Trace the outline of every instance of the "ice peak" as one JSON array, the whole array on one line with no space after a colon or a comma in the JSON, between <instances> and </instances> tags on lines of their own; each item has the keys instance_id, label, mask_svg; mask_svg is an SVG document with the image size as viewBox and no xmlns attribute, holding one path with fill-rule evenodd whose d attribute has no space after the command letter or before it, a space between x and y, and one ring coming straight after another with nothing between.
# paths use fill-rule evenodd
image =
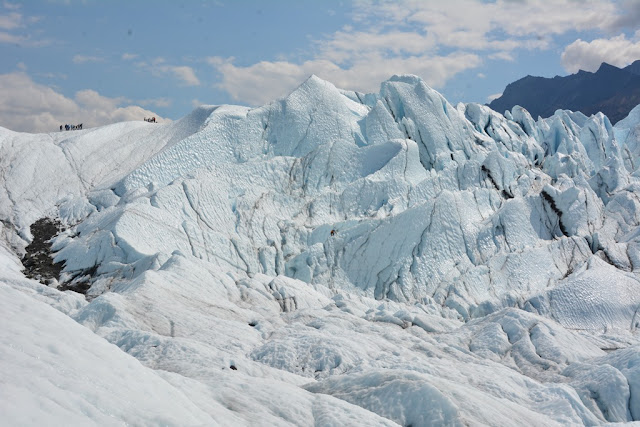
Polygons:
<instances>
[{"instance_id":1,"label":"ice peak","mask_svg":"<svg viewBox=\"0 0 640 427\"><path fill-rule=\"evenodd\" d=\"M311 74L303 83L303 84L307 83L320 84L332 84L329 82L321 78L315 74Z\"/></svg>"},{"instance_id":2,"label":"ice peak","mask_svg":"<svg viewBox=\"0 0 640 427\"><path fill-rule=\"evenodd\" d=\"M301 424L420 425L596 425L640 418L638 321L640 264L640 182L635 171L640 153L639 108L613 130L602 114L590 117L560 110L552 118L535 121L527 111L516 106L504 116L480 104L462 104L455 107L416 76L393 76L374 95L343 91L313 75L288 96L256 109L228 105L202 107L180 120L164 125L128 122L79 133L18 134L0 129L0 310L11 326L0 328L0 376L19 396L0 400L0 410L9 425L26 424L35 410L44 423L72 424ZM62 274L39 269L49 249L63 268ZM57 227L37 225L44 216L70 226L55 237ZM115 344L105 359L92 331ZM170 404L160 416L136 399ZM127 381L87 384L86 379L109 379L123 371ZM52 287L24 278L21 266L33 277L44 278ZM38 336L33 332L52 321L56 325ZM59 356L92 348L74 359ZM131 356L159 371L144 370ZM20 266L19 249L30 254ZM77 396L88 396L86 405L77 405ZM212 415L191 418L201 408Z\"/></svg>"},{"instance_id":3,"label":"ice peak","mask_svg":"<svg viewBox=\"0 0 640 427\"><path fill-rule=\"evenodd\" d=\"M410 84L414 84L424 83L423 79L420 77L416 75L410 74L403 74L399 75L394 75L387 81L394 82L400 82Z\"/></svg>"},{"instance_id":4,"label":"ice peak","mask_svg":"<svg viewBox=\"0 0 640 427\"><path fill-rule=\"evenodd\" d=\"M337 89L332 83L321 78L314 74L312 74L291 93L295 93L299 91L312 92L321 92L325 90L333 91Z\"/></svg>"}]
</instances>

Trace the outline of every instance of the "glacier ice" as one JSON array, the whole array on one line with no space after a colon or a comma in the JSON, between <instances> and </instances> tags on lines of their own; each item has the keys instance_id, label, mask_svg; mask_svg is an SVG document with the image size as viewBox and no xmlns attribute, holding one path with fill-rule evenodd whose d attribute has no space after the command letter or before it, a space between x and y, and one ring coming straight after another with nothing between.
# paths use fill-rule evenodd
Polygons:
<instances>
[{"instance_id":1,"label":"glacier ice","mask_svg":"<svg viewBox=\"0 0 640 427\"><path fill-rule=\"evenodd\" d=\"M602 113L590 117L560 109L551 118L534 120L521 106L501 114L479 104L452 104L416 76L393 76L374 94L351 93L313 76L286 97L258 108L222 105L200 107L184 118L168 124L123 123L75 132L29 135L0 128L0 282L5 306L21 307L2 313L21 334L0 335L4 348L24 348L0 353L4 367L20 366L5 377L19 395L0 398L10 423L24 422L24 412L39 407L31 420L67 415L104 424L106 415L127 423L317 425L514 425L594 424L640 420L638 358L640 226L640 111L636 109L614 127ZM32 238L30 226L44 216L58 219L67 228L50 243L55 262L65 263L62 275L49 287L23 277L19 258ZM60 362L62 371L54 374L32 357L56 358L78 347L84 352ZM157 407L130 406L153 388ZM30 374L50 378L51 382L21 385ZM86 298L67 289L80 282L89 287ZM57 408L41 404L52 393L59 397ZM94 347L114 355L101 363ZM107 373L124 369L126 374L107 382ZM87 387L98 369L100 389ZM46 340L35 320L48 324Z\"/></svg>"}]
</instances>

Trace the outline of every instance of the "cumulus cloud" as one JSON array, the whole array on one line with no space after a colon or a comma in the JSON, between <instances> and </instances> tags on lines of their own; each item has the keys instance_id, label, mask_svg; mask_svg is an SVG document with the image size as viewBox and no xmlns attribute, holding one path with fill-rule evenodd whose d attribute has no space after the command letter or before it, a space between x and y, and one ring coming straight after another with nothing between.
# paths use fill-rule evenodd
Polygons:
<instances>
[{"instance_id":1,"label":"cumulus cloud","mask_svg":"<svg viewBox=\"0 0 640 427\"><path fill-rule=\"evenodd\" d=\"M180 80L187 86L196 86L200 85L200 82L192 68L187 66L168 66L164 67L160 67L164 70L162 71L171 73Z\"/></svg>"},{"instance_id":2,"label":"cumulus cloud","mask_svg":"<svg viewBox=\"0 0 640 427\"><path fill-rule=\"evenodd\" d=\"M420 56L385 58L376 54L361 58L346 67L341 67L333 62L325 59L311 60L299 64L283 61L270 62L264 61L245 67L234 65L232 61L224 61L216 57L209 59L209 63L214 65L222 75L222 80L218 86L228 92L235 100L247 102L252 105L259 105L287 94L312 74L332 82L339 87L364 92L372 92L378 90L380 83L398 72L414 74L423 77L428 84L434 87L441 87L449 78L466 69L478 66L481 61L478 55L465 53L455 53L447 56L424 57Z\"/></svg>"},{"instance_id":3,"label":"cumulus cloud","mask_svg":"<svg viewBox=\"0 0 640 427\"><path fill-rule=\"evenodd\" d=\"M379 52L383 50L393 55L418 55L432 50L436 45L436 41L428 34L423 34L419 32L397 31L381 32L378 28L368 31L338 31L328 40L319 43L321 50L320 56L331 61L341 62L357 56L367 55L373 52Z\"/></svg>"},{"instance_id":4,"label":"cumulus cloud","mask_svg":"<svg viewBox=\"0 0 640 427\"><path fill-rule=\"evenodd\" d=\"M417 0L408 0L396 2L388 1L372 2L368 0L360 0L357 4L356 21L372 26L398 28L409 28L411 24L417 24L429 32L438 43L448 46L463 48L508 50L517 47L542 48L547 47L544 37L549 35L562 34L572 30L590 30L595 29L614 31L627 24L630 11L637 7L638 1L614 2L607 0L593 0L579 4L574 0L526 0L522 1L500 0L489 2L474 0L425 1Z\"/></svg>"},{"instance_id":5,"label":"cumulus cloud","mask_svg":"<svg viewBox=\"0 0 640 427\"><path fill-rule=\"evenodd\" d=\"M167 64L166 58L158 57L153 59L150 63L143 61L137 62L136 66L158 77L166 75L170 75L178 79L183 85L190 86L199 86L201 83L192 67L186 66L179 66Z\"/></svg>"},{"instance_id":6,"label":"cumulus cloud","mask_svg":"<svg viewBox=\"0 0 640 427\"><path fill-rule=\"evenodd\" d=\"M128 105L129 101L124 98L113 98L105 97L92 90L78 91L73 99L68 98L49 87L36 83L26 74L21 71L7 74L0 74L0 126L17 131L32 132L50 132L58 130L59 126L66 123L74 124L83 123L84 128L99 126L122 121L137 120L150 116L154 116L162 121L158 114L135 105Z\"/></svg>"},{"instance_id":7,"label":"cumulus cloud","mask_svg":"<svg viewBox=\"0 0 640 427\"><path fill-rule=\"evenodd\" d=\"M5 44L11 44L18 45L22 47L41 47L51 44L50 40L35 38L29 31L29 27L43 19L41 17L33 16L26 16L19 12L21 5L7 2L4 2L0 11L0 43Z\"/></svg>"},{"instance_id":8,"label":"cumulus cloud","mask_svg":"<svg viewBox=\"0 0 640 427\"><path fill-rule=\"evenodd\" d=\"M579 2L575 0L524 0L520 1L506 0L497 0L493 2L487 2L476 0L449 0L445 2L409 0L403 2L381 2L384 6L377 12L393 19L421 22L442 33L461 30L485 36L497 36L490 31L497 30L511 36L521 36L532 35L536 37L557 34L562 34L572 30L580 31L597 29L612 32L618 32L625 28L635 28L640 22L640 3L636 0L613 1L609 0L589 0ZM390 9L399 9L394 13L390 13Z\"/></svg>"},{"instance_id":9,"label":"cumulus cloud","mask_svg":"<svg viewBox=\"0 0 640 427\"><path fill-rule=\"evenodd\" d=\"M221 80L217 87L227 91L235 100L255 105L285 95L311 74L315 74L344 88L368 92L376 90L380 82L394 74L407 73L417 74L437 89L458 73L482 65L482 58L495 61L513 61L518 50L533 50L550 49L554 36L572 31L615 31L640 21L640 11L634 15L640 1L630 0L617 2L609 0L592 0L579 4L574 0L521 0L497 0L490 2L475 0L426 1L422 0L355 0L352 16L352 23L313 42L308 56L297 61L288 58L259 62L243 66L235 65L234 58L209 57L209 64L221 74Z\"/></svg>"},{"instance_id":10,"label":"cumulus cloud","mask_svg":"<svg viewBox=\"0 0 640 427\"><path fill-rule=\"evenodd\" d=\"M495 94L490 95L487 97L487 101L490 102L496 99L501 97L502 95L502 93L497 93Z\"/></svg>"},{"instance_id":11,"label":"cumulus cloud","mask_svg":"<svg viewBox=\"0 0 640 427\"><path fill-rule=\"evenodd\" d=\"M562 66L570 73L574 73L580 70L591 71L596 71L603 61L619 67L623 67L640 58L640 31L635 34L634 40L628 40L624 34L607 39L596 39L589 42L579 39L567 46L561 55Z\"/></svg>"},{"instance_id":12,"label":"cumulus cloud","mask_svg":"<svg viewBox=\"0 0 640 427\"><path fill-rule=\"evenodd\" d=\"M619 32L626 28L634 29L640 27L640 1L636 0L623 0L621 3L620 11L617 16L608 23L610 32Z\"/></svg>"},{"instance_id":13,"label":"cumulus cloud","mask_svg":"<svg viewBox=\"0 0 640 427\"><path fill-rule=\"evenodd\" d=\"M489 55L490 60L491 59L497 59L511 62L515 60L512 53L510 52L504 51L500 51L502 52L496 52Z\"/></svg>"}]
</instances>

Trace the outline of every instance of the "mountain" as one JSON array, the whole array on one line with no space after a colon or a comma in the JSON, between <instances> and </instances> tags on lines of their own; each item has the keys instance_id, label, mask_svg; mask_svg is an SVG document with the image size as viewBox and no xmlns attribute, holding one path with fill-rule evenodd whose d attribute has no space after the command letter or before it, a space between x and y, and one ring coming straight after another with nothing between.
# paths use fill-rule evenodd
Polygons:
<instances>
[{"instance_id":1,"label":"mountain","mask_svg":"<svg viewBox=\"0 0 640 427\"><path fill-rule=\"evenodd\" d=\"M640 60L636 60L631 64L623 69L624 70L628 72L632 73L636 75L640 75Z\"/></svg>"},{"instance_id":2,"label":"mountain","mask_svg":"<svg viewBox=\"0 0 640 427\"><path fill-rule=\"evenodd\" d=\"M519 105L527 109L533 117L551 117L557 109L565 109L582 112L586 115L591 115L600 112L604 113L614 124L626 117L631 110L640 103L640 59L627 67L621 69L605 63L594 73L583 71L564 77L547 78L528 76L508 85L501 97L494 100L489 104L490 108L502 112Z\"/></svg>"},{"instance_id":3,"label":"mountain","mask_svg":"<svg viewBox=\"0 0 640 427\"><path fill-rule=\"evenodd\" d=\"M262 425L592 425L640 420L639 270L640 266L640 107L613 127L605 115L563 111L536 121L520 106L501 115L478 103L453 105L415 76L393 76L374 95L345 91L313 76L288 96L258 108L223 105L201 107L172 124L130 122L71 132L24 134L0 128L0 375L2 382L0 412L3 424Z\"/></svg>"}]
</instances>

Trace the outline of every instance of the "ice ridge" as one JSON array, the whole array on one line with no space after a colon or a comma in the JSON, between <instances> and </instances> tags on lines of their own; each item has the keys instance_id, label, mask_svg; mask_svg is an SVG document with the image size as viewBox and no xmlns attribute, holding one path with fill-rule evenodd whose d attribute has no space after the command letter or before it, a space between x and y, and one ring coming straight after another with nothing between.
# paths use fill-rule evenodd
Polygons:
<instances>
[{"instance_id":1,"label":"ice ridge","mask_svg":"<svg viewBox=\"0 0 640 427\"><path fill-rule=\"evenodd\" d=\"M68 133L29 135L0 129L0 209L4 295L17 300L15 288L53 306L160 373L167 399L178 393L199 408L190 412L196 420L216 419L236 424L304 424L297 415L322 423L351 420L361 424L443 425L533 423L541 425L623 422L639 419L640 404L636 402L640 292L640 183L639 179L640 113L637 108L613 127L607 117L559 110L551 118L534 120L521 106L501 114L479 104L452 104L416 76L402 75L383 82L377 94L347 92L313 75L288 96L258 108L225 105L200 107L184 118L169 124L125 123ZM56 218L66 229L51 242L54 261L64 265L61 276L45 287L20 276L17 258L32 240L30 226L43 217ZM262 418L232 403L246 389ZM57 290L80 283L87 285L87 300ZM300 411L272 411L289 398ZM52 313L34 305L24 311L54 319ZM136 364L127 375L150 374ZM220 381L228 383L228 392L215 387ZM198 393L217 403L208 406Z\"/></svg>"}]
</instances>

